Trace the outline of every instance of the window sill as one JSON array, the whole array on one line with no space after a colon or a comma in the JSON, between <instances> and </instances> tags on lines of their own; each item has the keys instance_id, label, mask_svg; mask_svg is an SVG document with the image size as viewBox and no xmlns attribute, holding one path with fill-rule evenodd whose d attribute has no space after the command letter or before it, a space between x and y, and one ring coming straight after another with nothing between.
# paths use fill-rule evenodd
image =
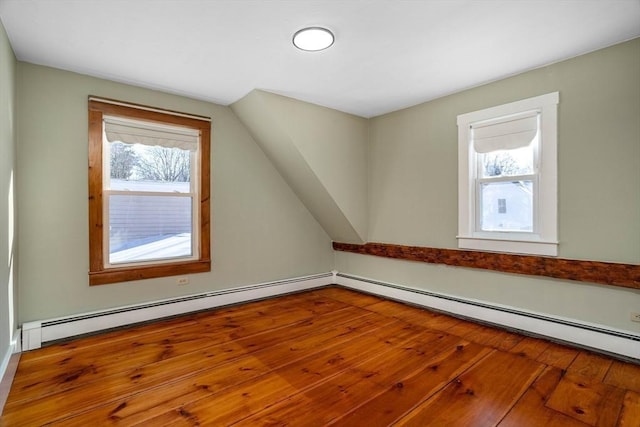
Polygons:
<instances>
[{"instance_id":1,"label":"window sill","mask_svg":"<svg viewBox=\"0 0 640 427\"><path fill-rule=\"evenodd\" d=\"M211 260L198 260L185 262L146 266L111 268L107 270L89 272L89 285L99 285L122 282L172 276L196 273L207 272L211 271Z\"/></svg>"},{"instance_id":2,"label":"window sill","mask_svg":"<svg viewBox=\"0 0 640 427\"><path fill-rule=\"evenodd\" d=\"M535 240L516 240L505 238L474 237L462 236L457 236L459 248L483 251L511 253L518 254L536 255L547 256L558 256L558 242Z\"/></svg>"}]
</instances>

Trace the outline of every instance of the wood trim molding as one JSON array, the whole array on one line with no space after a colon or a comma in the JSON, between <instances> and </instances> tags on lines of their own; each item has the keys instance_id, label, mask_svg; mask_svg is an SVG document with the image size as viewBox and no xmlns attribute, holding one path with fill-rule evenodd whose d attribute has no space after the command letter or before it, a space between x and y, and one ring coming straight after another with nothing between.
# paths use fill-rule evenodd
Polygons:
<instances>
[{"instance_id":1,"label":"wood trim molding","mask_svg":"<svg viewBox=\"0 0 640 427\"><path fill-rule=\"evenodd\" d=\"M353 244L333 242L333 249L339 251L429 263L482 269L519 274L550 277L560 279L587 282L636 289L640 289L640 265L566 259L537 256L508 254L461 250L436 248L379 243Z\"/></svg>"},{"instance_id":2,"label":"wood trim molding","mask_svg":"<svg viewBox=\"0 0 640 427\"><path fill-rule=\"evenodd\" d=\"M210 168L210 155L211 123L209 118L170 111L111 100L100 100L90 97L88 104L89 127L88 131L89 141L88 172L89 208L89 285L99 285L211 271L210 182L211 177ZM160 123L173 124L198 130L200 134L199 157L200 155L199 214L199 260L178 260L177 262L105 268L104 249L103 180L103 118L104 114L137 119Z\"/></svg>"}]
</instances>

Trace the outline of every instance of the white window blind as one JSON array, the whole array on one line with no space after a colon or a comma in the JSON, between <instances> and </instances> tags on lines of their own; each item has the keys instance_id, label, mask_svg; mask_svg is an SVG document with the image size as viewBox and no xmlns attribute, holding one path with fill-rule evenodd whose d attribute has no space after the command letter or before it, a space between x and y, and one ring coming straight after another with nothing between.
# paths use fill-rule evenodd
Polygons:
<instances>
[{"instance_id":1,"label":"white window blind","mask_svg":"<svg viewBox=\"0 0 640 427\"><path fill-rule=\"evenodd\" d=\"M526 116L489 124L474 124L471 126L473 133L473 148L478 153L486 153L499 150L510 150L525 147L531 144L535 137L538 131L538 113L533 113Z\"/></svg>"},{"instance_id":2,"label":"white window blind","mask_svg":"<svg viewBox=\"0 0 640 427\"><path fill-rule=\"evenodd\" d=\"M198 150L199 131L187 128L118 117L105 115L103 118L106 137L109 142L113 142L118 141L129 144L140 144L152 146L159 146L171 148L177 148L194 152Z\"/></svg>"}]
</instances>

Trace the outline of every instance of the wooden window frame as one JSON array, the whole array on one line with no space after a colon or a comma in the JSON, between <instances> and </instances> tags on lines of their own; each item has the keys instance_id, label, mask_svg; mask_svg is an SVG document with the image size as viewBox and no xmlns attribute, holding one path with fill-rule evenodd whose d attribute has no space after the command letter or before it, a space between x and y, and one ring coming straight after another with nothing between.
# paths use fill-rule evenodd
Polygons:
<instances>
[{"instance_id":1,"label":"wooden window frame","mask_svg":"<svg viewBox=\"0 0 640 427\"><path fill-rule=\"evenodd\" d=\"M211 123L210 118L117 101L90 97L88 104L88 179L89 203L89 285L98 285L203 272L211 271L210 246L210 149ZM103 188L103 115L116 116L186 127L199 130L200 134L199 147L199 155L200 163L198 167L200 173L199 194L199 258L195 260L177 260L173 262L106 268L104 259Z\"/></svg>"}]
</instances>

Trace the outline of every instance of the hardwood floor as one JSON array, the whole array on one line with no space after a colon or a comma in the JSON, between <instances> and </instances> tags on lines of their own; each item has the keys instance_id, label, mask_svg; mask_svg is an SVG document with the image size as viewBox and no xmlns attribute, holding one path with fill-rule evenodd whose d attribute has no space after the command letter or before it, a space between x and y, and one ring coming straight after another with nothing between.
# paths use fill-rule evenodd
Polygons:
<instances>
[{"instance_id":1,"label":"hardwood floor","mask_svg":"<svg viewBox=\"0 0 640 427\"><path fill-rule=\"evenodd\" d=\"M90 337L23 353L0 423L7 426L176 425L361 426L583 426L640 426L640 366L623 362L541 340L491 328L379 298L338 288L323 289L197 314Z\"/></svg>"}]
</instances>

